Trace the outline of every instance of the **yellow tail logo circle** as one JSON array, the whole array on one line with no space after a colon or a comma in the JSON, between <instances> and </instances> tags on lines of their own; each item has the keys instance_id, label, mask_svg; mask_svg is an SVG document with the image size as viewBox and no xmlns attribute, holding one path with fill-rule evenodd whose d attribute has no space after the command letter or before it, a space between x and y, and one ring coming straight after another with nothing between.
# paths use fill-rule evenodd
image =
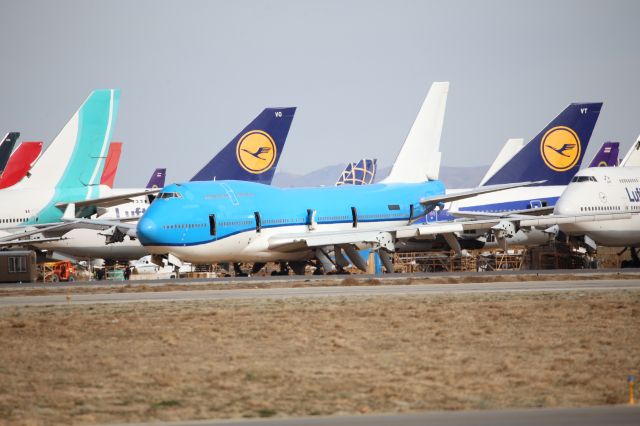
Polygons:
<instances>
[{"instance_id":1,"label":"yellow tail logo circle","mask_svg":"<svg viewBox=\"0 0 640 426\"><path fill-rule=\"evenodd\" d=\"M236 155L239 163L243 169L250 173L257 174L263 173L269 170L274 164L276 157L276 145L272 137L265 132L258 130L253 130L243 135L239 140L236 147Z\"/></svg>"},{"instance_id":2,"label":"yellow tail logo circle","mask_svg":"<svg viewBox=\"0 0 640 426\"><path fill-rule=\"evenodd\" d=\"M546 132L541 141L540 148L542 158L546 165L553 170L562 172L570 169L575 166L580 157L581 151L581 144L578 135L570 128L563 126L557 126Z\"/></svg>"}]
</instances>

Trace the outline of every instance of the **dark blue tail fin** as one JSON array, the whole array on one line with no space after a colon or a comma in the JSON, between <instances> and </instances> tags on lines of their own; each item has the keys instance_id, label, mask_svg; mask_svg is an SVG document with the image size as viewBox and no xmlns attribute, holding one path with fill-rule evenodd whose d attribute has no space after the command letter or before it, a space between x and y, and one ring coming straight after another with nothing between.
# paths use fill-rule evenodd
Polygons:
<instances>
[{"instance_id":1,"label":"dark blue tail fin","mask_svg":"<svg viewBox=\"0 0 640 426\"><path fill-rule=\"evenodd\" d=\"M377 165L376 167L377 159L362 159L356 163L349 163L344 170L336 183L336 186L347 185L365 185L372 184L375 178L376 171Z\"/></svg>"},{"instance_id":2,"label":"dark blue tail fin","mask_svg":"<svg viewBox=\"0 0 640 426\"><path fill-rule=\"evenodd\" d=\"M5 168L16 142L20 136L20 132L9 132L0 142L0 176Z\"/></svg>"},{"instance_id":3,"label":"dark blue tail fin","mask_svg":"<svg viewBox=\"0 0 640 426\"><path fill-rule=\"evenodd\" d=\"M597 153L594 157L589 166L590 167L614 167L618 165L619 147L619 142L605 142Z\"/></svg>"},{"instance_id":4,"label":"dark blue tail fin","mask_svg":"<svg viewBox=\"0 0 640 426\"><path fill-rule=\"evenodd\" d=\"M146 186L147 189L163 188L165 185L166 172L166 168L157 168L153 173L149 181Z\"/></svg>"},{"instance_id":5,"label":"dark blue tail fin","mask_svg":"<svg viewBox=\"0 0 640 426\"><path fill-rule=\"evenodd\" d=\"M545 181L544 185L567 185L573 176L579 169L601 109L602 103L572 103L508 162L483 184L489 185L535 181Z\"/></svg>"},{"instance_id":6,"label":"dark blue tail fin","mask_svg":"<svg viewBox=\"0 0 640 426\"><path fill-rule=\"evenodd\" d=\"M296 107L289 108L269 108L265 109L204 167L190 180L193 181L228 180L240 180L271 184L272 179L285 143L295 113Z\"/></svg>"}]
</instances>

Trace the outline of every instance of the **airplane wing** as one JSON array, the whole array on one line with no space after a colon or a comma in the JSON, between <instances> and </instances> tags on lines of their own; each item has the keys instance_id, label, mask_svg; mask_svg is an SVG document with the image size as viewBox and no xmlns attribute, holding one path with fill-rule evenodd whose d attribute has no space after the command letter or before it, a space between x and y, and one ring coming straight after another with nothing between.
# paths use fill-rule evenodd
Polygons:
<instances>
[{"instance_id":1,"label":"airplane wing","mask_svg":"<svg viewBox=\"0 0 640 426\"><path fill-rule=\"evenodd\" d=\"M311 231L300 233L296 233L275 235L269 238L269 249L284 252L291 252L303 249L308 249L333 245L356 244L368 244L388 248L393 251L393 228L387 229L371 230L329 231Z\"/></svg>"},{"instance_id":2,"label":"airplane wing","mask_svg":"<svg viewBox=\"0 0 640 426\"><path fill-rule=\"evenodd\" d=\"M479 195L488 193L502 191L508 189L541 184L545 181L534 181L532 182L526 182L496 185L487 186L475 188L474 189L450 194L444 194L423 198L420 201L421 204L434 204L450 202L473 197Z\"/></svg>"},{"instance_id":3,"label":"airplane wing","mask_svg":"<svg viewBox=\"0 0 640 426\"><path fill-rule=\"evenodd\" d=\"M454 216L462 218L473 218L490 217L511 218L521 216L538 216L551 214L554 210L554 206L547 206L545 207L541 207L505 212L496 212L470 211L469 210L461 211L449 210L449 213Z\"/></svg>"},{"instance_id":4,"label":"airplane wing","mask_svg":"<svg viewBox=\"0 0 640 426\"><path fill-rule=\"evenodd\" d=\"M490 218L475 220L466 220L419 225L415 224L400 226L390 226L375 230L364 230L356 229L344 231L308 231L297 233L277 234L269 238L268 242L270 250L289 252L320 247L353 244L367 245L376 248L385 248L394 252L394 242L399 239L422 238L431 238L438 234L448 234L462 232L466 230L499 230L511 227L549 227L554 225L587 221L596 221L626 219L630 218L630 213L612 213L606 214L572 216L550 215L542 217L532 216L522 216L511 218Z\"/></svg>"},{"instance_id":5,"label":"airplane wing","mask_svg":"<svg viewBox=\"0 0 640 426\"><path fill-rule=\"evenodd\" d=\"M140 191L98 198L91 199L57 203L56 207L63 209L72 204L77 208L90 207L88 206L103 207L111 207L127 203L132 202L133 198L145 195L154 195L162 190L157 188L155 189L147 189Z\"/></svg>"},{"instance_id":6,"label":"airplane wing","mask_svg":"<svg viewBox=\"0 0 640 426\"><path fill-rule=\"evenodd\" d=\"M504 229L504 225L511 224L518 227L543 227L547 228L554 225L590 221L599 221L629 219L632 215L629 213L606 213L608 214L574 215L548 215L539 217L535 216L501 217L474 220L458 221L418 225L411 225L399 228L395 232L397 239L409 238L432 237L433 235L472 230L481 230Z\"/></svg>"},{"instance_id":7,"label":"airplane wing","mask_svg":"<svg viewBox=\"0 0 640 426\"><path fill-rule=\"evenodd\" d=\"M24 231L17 232L7 235L0 237L0 243L14 241L19 240L22 238L41 233L50 233L55 231L56 233L65 232L72 229L69 223L56 223L54 224L49 224L45 226L41 227L26 226L22 227ZM16 227L11 229L17 229Z\"/></svg>"},{"instance_id":8,"label":"airplane wing","mask_svg":"<svg viewBox=\"0 0 640 426\"><path fill-rule=\"evenodd\" d=\"M4 241L0 242L0 247L21 246L29 246L33 244L47 242L58 241L66 239L65 237L51 237L47 238L26 239L22 240L20 239L12 241Z\"/></svg>"}]
</instances>

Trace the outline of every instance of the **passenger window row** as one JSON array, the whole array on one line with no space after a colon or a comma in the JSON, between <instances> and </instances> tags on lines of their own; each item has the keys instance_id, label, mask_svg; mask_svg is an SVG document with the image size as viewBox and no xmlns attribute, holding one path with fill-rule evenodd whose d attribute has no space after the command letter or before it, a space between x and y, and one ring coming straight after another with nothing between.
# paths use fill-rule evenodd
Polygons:
<instances>
[{"instance_id":1,"label":"passenger window row","mask_svg":"<svg viewBox=\"0 0 640 426\"><path fill-rule=\"evenodd\" d=\"M0 223L23 223L28 221L28 218L9 218L5 219L0 219Z\"/></svg>"},{"instance_id":2,"label":"passenger window row","mask_svg":"<svg viewBox=\"0 0 640 426\"><path fill-rule=\"evenodd\" d=\"M205 228L207 224L173 224L171 225L164 225L162 228L166 230L171 229L188 229L201 228Z\"/></svg>"},{"instance_id":3,"label":"passenger window row","mask_svg":"<svg viewBox=\"0 0 640 426\"><path fill-rule=\"evenodd\" d=\"M620 211L623 209L619 206L588 206L584 207L581 207L580 210L585 212L598 211Z\"/></svg>"}]
</instances>

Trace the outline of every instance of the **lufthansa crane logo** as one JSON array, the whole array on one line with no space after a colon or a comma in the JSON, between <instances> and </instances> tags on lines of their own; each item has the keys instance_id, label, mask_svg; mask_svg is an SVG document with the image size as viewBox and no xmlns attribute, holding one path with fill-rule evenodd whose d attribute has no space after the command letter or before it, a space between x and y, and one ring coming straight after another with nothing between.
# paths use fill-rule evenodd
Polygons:
<instances>
[{"instance_id":1,"label":"lufthansa crane logo","mask_svg":"<svg viewBox=\"0 0 640 426\"><path fill-rule=\"evenodd\" d=\"M550 168L556 171L563 172L572 168L577 162L580 157L581 151L581 144L578 136L572 129L562 126L557 126L546 132L541 141L540 147L541 155L546 165Z\"/></svg>"},{"instance_id":2,"label":"lufthansa crane logo","mask_svg":"<svg viewBox=\"0 0 640 426\"><path fill-rule=\"evenodd\" d=\"M272 137L265 132L258 130L254 130L245 134L239 139L236 149L236 155L239 163L243 169L250 173L259 174L266 172L272 167L275 161L277 152L276 145Z\"/></svg>"}]
</instances>

